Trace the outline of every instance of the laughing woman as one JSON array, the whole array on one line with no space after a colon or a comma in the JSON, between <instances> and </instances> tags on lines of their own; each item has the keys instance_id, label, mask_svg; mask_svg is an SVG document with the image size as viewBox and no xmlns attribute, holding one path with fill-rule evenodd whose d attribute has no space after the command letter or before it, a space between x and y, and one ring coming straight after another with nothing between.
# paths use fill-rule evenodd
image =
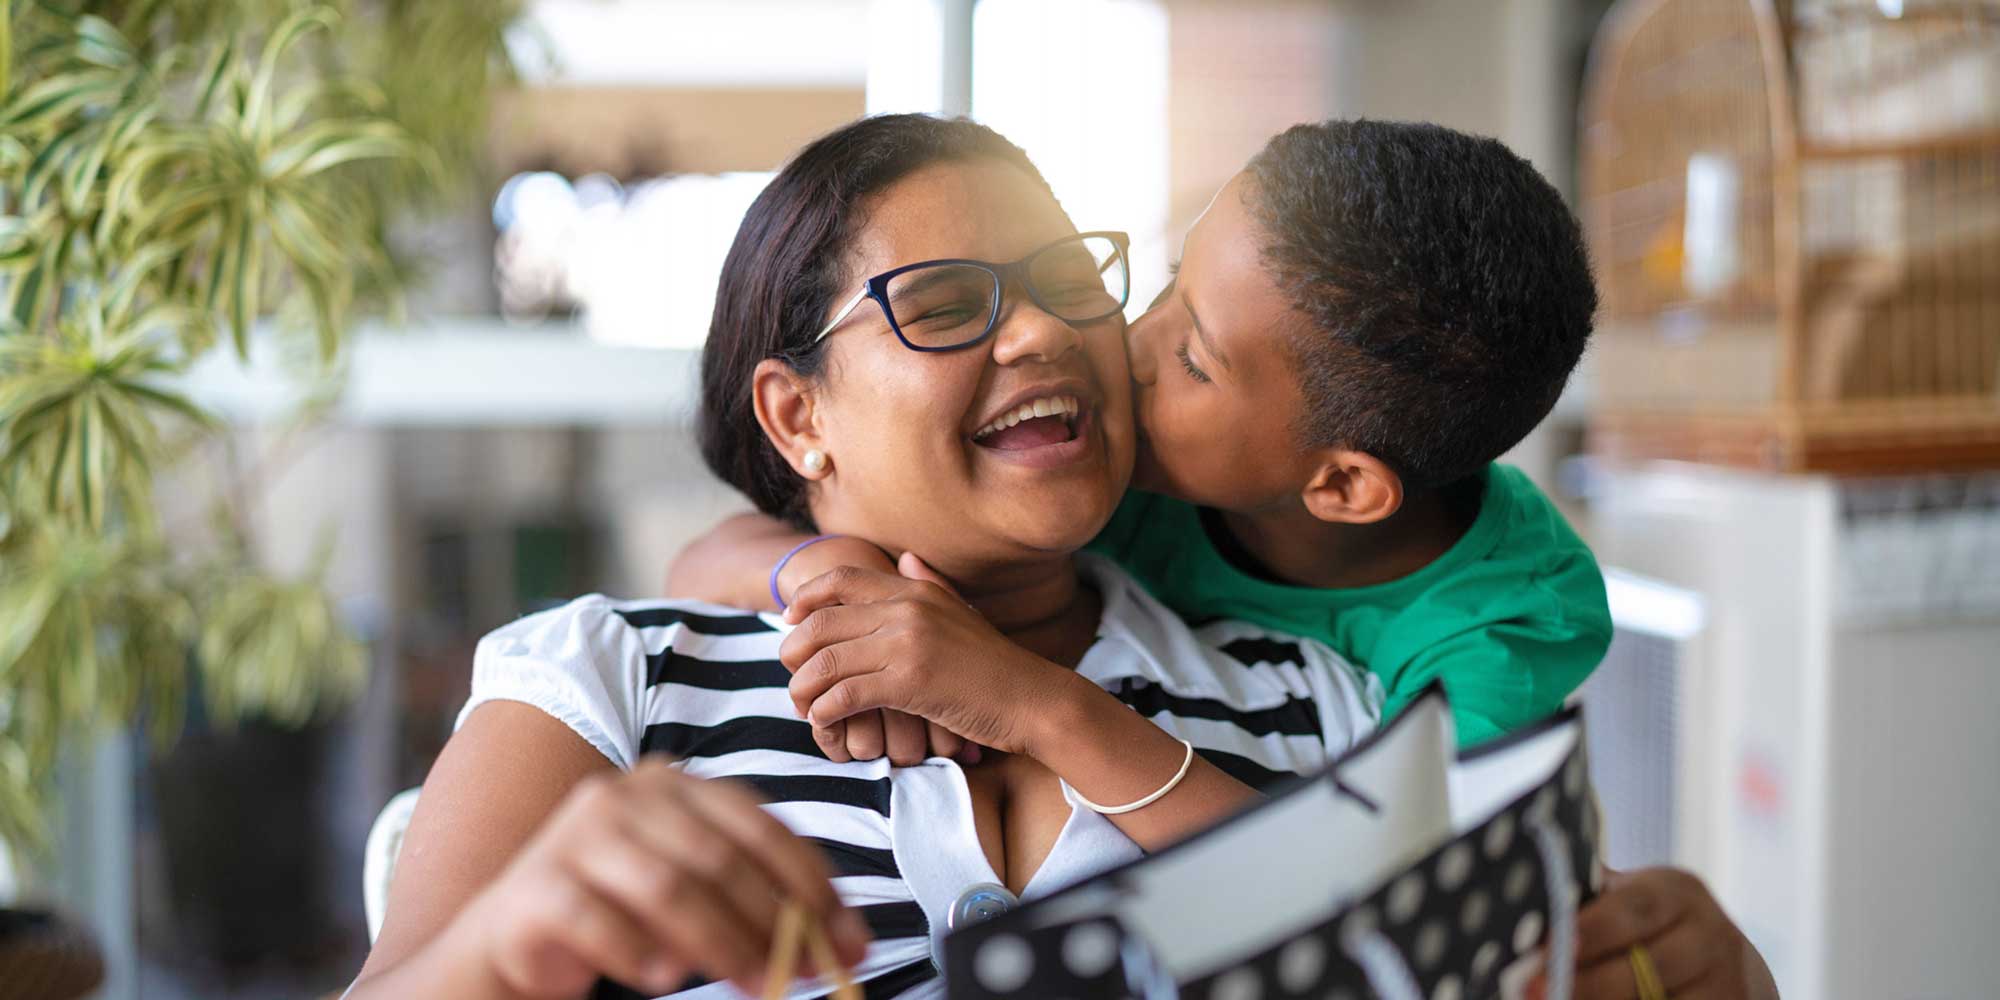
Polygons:
<instances>
[{"instance_id":1,"label":"laughing woman","mask_svg":"<svg viewBox=\"0 0 2000 1000\"><path fill-rule=\"evenodd\" d=\"M470 703L429 778L404 844L383 930L351 997L581 997L605 976L652 996L709 997L755 987L782 897L816 909L872 996L942 996L930 958L966 888L989 882L1032 898L1140 855L1234 810L1276 779L1313 771L1375 724L1380 691L1325 649L1228 621L1191 630L1111 564L1075 554L1109 519L1132 469L1133 431L1121 315L1127 293L1123 234L1077 232L1025 155L994 132L967 122L897 115L853 123L803 149L752 206L725 264L703 366L701 433L709 466L771 515L932 557L934 580L845 571L815 582L796 598L814 611L795 629L772 615L686 602L618 602L591 596L499 629L478 647ZM936 756L910 767L827 758L810 729L876 707L901 710L992 751L973 764Z\"/></svg>"}]
</instances>

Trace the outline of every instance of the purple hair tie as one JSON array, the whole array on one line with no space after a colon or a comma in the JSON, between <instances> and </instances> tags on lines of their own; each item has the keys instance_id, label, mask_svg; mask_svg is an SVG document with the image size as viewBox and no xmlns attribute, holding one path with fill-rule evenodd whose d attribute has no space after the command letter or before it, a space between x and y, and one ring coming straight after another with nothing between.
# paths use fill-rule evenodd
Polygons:
<instances>
[{"instance_id":1,"label":"purple hair tie","mask_svg":"<svg viewBox=\"0 0 2000 1000\"><path fill-rule=\"evenodd\" d=\"M796 554L808 547L819 542L831 539L848 537L840 534L822 534L802 541L781 557L771 571L769 578L769 591L780 611L788 609L788 603L780 592L778 584L779 576L783 569Z\"/></svg>"}]
</instances>

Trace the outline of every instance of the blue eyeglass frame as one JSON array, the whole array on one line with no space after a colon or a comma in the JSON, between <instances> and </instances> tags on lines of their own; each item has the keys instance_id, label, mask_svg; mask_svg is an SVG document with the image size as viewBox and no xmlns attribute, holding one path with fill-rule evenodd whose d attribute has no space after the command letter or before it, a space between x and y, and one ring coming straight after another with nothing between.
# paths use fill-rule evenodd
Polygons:
<instances>
[{"instance_id":1,"label":"blue eyeglass frame","mask_svg":"<svg viewBox=\"0 0 2000 1000\"><path fill-rule=\"evenodd\" d=\"M924 353L942 353L967 349L979 345L991 336L1002 310L1005 288L1016 281L1038 308L1069 323L1087 323L1105 319L1122 312L1129 303L1131 284L1129 256L1130 235L1121 231L1087 231L1050 242L1017 261L1002 264L973 259L950 258L927 260L901 266L869 278L862 291L856 294L814 338L815 345L840 326L863 301L873 299L902 345L913 351ZM910 271L942 265L960 265L976 267L992 274L994 281L993 304L986 327L976 337L954 345L931 347L917 345L905 336L888 303L888 281ZM1125 268L1124 288L1115 307L1094 316L1071 319L1063 317L1043 301L1028 278L1028 266L1045 251L1092 238L1107 238L1115 248L1115 260Z\"/></svg>"}]
</instances>

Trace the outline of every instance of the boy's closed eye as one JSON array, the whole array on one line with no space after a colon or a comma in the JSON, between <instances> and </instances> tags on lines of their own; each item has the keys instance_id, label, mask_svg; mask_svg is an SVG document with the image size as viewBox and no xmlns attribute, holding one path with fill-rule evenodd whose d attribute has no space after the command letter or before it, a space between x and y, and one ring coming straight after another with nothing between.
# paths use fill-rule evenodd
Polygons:
<instances>
[{"instance_id":1,"label":"boy's closed eye","mask_svg":"<svg viewBox=\"0 0 2000 1000\"><path fill-rule=\"evenodd\" d=\"M1191 356L1189 345L1184 342L1175 348L1175 356L1188 376L1195 381L1201 383L1209 383L1213 379L1195 363Z\"/></svg>"}]
</instances>

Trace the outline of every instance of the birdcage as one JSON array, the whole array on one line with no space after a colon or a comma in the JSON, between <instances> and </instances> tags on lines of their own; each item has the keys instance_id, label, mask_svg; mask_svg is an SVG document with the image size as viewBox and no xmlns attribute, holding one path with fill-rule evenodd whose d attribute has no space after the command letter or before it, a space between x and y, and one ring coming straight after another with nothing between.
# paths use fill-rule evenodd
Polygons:
<instances>
[{"instance_id":1,"label":"birdcage","mask_svg":"<svg viewBox=\"0 0 2000 1000\"><path fill-rule=\"evenodd\" d=\"M1603 300L1594 348L1593 451L1617 457L1663 457L1789 471L1870 472L2000 466L2000 2L1892 0L1623 0L1606 20L1593 49L1580 128L1583 210Z\"/></svg>"}]
</instances>

